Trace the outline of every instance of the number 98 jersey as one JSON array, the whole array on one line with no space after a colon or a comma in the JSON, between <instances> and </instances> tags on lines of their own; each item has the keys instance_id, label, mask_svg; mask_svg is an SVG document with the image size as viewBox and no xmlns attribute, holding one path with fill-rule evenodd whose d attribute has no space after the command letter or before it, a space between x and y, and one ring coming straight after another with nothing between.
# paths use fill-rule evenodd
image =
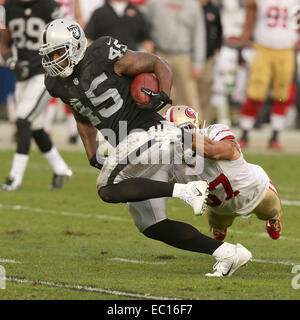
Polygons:
<instances>
[{"instance_id":1,"label":"number 98 jersey","mask_svg":"<svg viewBox=\"0 0 300 320\"><path fill-rule=\"evenodd\" d=\"M41 63L41 58L38 53L40 42L40 38L45 25L54 19L63 17L59 4L52 0L39 0L26 3L22 3L18 0L6 0L5 4L7 29L9 29L11 36L12 46L15 46L17 50L17 61L26 61L29 67L30 77L35 75L45 73Z\"/></svg>"}]
</instances>

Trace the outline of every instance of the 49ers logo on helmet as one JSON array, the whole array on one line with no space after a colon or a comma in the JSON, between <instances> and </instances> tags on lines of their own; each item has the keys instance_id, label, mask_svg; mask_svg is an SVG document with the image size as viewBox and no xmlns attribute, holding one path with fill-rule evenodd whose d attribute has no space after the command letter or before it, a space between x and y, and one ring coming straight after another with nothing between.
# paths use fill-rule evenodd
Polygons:
<instances>
[{"instance_id":1,"label":"49ers logo on helmet","mask_svg":"<svg viewBox=\"0 0 300 320\"><path fill-rule=\"evenodd\" d=\"M191 108L186 108L185 113L186 116L190 118L195 119L197 118L197 113Z\"/></svg>"}]
</instances>

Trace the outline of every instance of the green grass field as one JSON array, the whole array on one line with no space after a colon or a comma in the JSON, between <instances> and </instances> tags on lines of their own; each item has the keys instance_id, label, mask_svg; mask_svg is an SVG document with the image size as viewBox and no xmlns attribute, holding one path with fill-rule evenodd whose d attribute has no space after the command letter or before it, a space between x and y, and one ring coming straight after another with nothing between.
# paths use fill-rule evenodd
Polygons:
<instances>
[{"instance_id":1,"label":"green grass field","mask_svg":"<svg viewBox=\"0 0 300 320\"><path fill-rule=\"evenodd\" d=\"M231 278L205 278L205 272L211 272L215 260L212 256L198 254L173 248L161 243L148 239L138 232L124 205L111 205L101 202L96 193L95 185L98 172L89 166L84 153L78 152L64 152L63 155L74 171L74 176L61 191L48 191L47 187L52 177L50 169L41 155L37 151L32 151L21 191L10 193L0 192L0 265L5 266L7 280L5 290L0 290L0 299L157 299L162 298L195 299L300 299L300 291L292 288L292 280L295 275L291 271L294 264L300 264L300 172L299 167L300 155L283 155L270 153L266 155L246 155L246 159L250 162L259 164L268 172L279 192L284 205L283 230L281 239L275 241L269 238L265 230L265 223L254 217L250 219L237 219L228 233L226 240L233 243L240 242L253 252L254 261L239 270ZM168 217L190 223L209 236L208 224L205 217L195 217L190 207L178 200L170 199L168 207ZM10 168L13 151L0 151L0 180L4 180Z\"/></svg>"}]
</instances>

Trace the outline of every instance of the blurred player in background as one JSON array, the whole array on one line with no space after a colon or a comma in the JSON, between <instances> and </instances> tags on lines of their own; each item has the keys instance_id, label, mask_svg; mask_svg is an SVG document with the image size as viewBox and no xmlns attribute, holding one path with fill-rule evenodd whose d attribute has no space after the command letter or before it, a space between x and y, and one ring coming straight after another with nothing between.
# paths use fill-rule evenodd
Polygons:
<instances>
[{"instance_id":1,"label":"blurred player in background","mask_svg":"<svg viewBox=\"0 0 300 320\"><path fill-rule=\"evenodd\" d=\"M240 141L241 147L246 147L248 142L248 133L253 127L258 116L259 112L265 101L271 85L273 102L270 121L273 133L269 141L269 147L273 149L281 149L278 139L278 133L285 129L286 117L286 112L291 102L290 96L294 93L290 92L295 70L295 54L294 49L297 39L297 33L295 25L295 8L300 4L299 0L248 0L247 14L243 32L241 37L238 42L240 47L246 47L252 35L254 40L254 55L250 72L246 99L241 110L240 126L243 131Z\"/></svg>"},{"instance_id":2,"label":"blurred player in background","mask_svg":"<svg viewBox=\"0 0 300 320\"><path fill-rule=\"evenodd\" d=\"M44 72L38 52L41 34L46 24L54 18L61 16L61 12L58 4L53 0L46 1L36 0L7 0L5 4L7 23L8 28L2 31L1 53L7 65L16 75L18 80L16 86L17 122L17 149L13 159L12 167L6 181L1 187L2 190L11 191L18 190L21 186L24 174L28 163L31 139L32 136L54 172L50 189L61 188L66 176L70 176L72 173L53 145L48 135L43 128L43 112L50 98L43 81L44 76Z\"/></svg>"},{"instance_id":3,"label":"blurred player in background","mask_svg":"<svg viewBox=\"0 0 300 320\"><path fill-rule=\"evenodd\" d=\"M252 213L262 220L266 220L266 230L272 239L279 239L281 230L281 202L277 192L273 184L266 173L260 166L252 164L246 162L234 135L228 126L220 124L214 124L200 130L200 134L204 135L204 168L202 172L194 176L185 174L187 165L174 165L174 174L176 182L185 183L196 180L204 180L209 183L208 208L207 213L210 226L215 239L222 240L226 237L227 228L232 225L235 218L239 216L247 216ZM166 112L166 120L173 122L178 126L184 127L201 128L202 124L194 110L185 106L173 106Z\"/></svg>"},{"instance_id":4,"label":"blurred player in background","mask_svg":"<svg viewBox=\"0 0 300 320\"><path fill-rule=\"evenodd\" d=\"M231 125L230 102L233 102L239 104L244 100L244 93L246 89L247 81L247 72L243 64L241 63L243 54L236 44L235 41L241 36L245 19L245 8L243 0L227 0L225 1L219 1L221 17L221 21L223 32L223 43L218 55L215 56L215 63L211 103L215 109L216 116L218 123L222 123L227 125Z\"/></svg>"}]
</instances>

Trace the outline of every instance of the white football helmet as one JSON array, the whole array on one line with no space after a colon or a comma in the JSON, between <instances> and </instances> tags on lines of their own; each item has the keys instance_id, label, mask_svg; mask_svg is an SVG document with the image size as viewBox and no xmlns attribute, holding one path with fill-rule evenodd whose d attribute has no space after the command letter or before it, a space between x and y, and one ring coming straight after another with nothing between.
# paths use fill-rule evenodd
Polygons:
<instances>
[{"instance_id":1,"label":"white football helmet","mask_svg":"<svg viewBox=\"0 0 300 320\"><path fill-rule=\"evenodd\" d=\"M166 111L165 118L168 122L169 121L176 124L175 125L181 128L183 128L198 129L202 124L201 120L199 126L199 117L197 112L193 109L187 106L181 105L177 105L179 106L173 106L171 107Z\"/></svg>"},{"instance_id":2,"label":"white football helmet","mask_svg":"<svg viewBox=\"0 0 300 320\"><path fill-rule=\"evenodd\" d=\"M73 72L74 66L78 64L83 59L87 45L87 40L83 30L77 22L69 19L57 19L47 24L42 34L41 43L39 53L42 57L42 64L47 74L54 76L69 77ZM54 60L51 59L51 53L60 49L65 49L65 53L58 58ZM67 66L63 67L59 64L67 60Z\"/></svg>"}]
</instances>

